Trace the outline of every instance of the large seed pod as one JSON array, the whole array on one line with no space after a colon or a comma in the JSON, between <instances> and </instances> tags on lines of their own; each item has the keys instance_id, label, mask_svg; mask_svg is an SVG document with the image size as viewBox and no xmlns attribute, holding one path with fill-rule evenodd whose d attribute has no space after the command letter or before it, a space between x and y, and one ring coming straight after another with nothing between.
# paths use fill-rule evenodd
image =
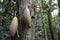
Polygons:
<instances>
[{"instance_id":1,"label":"large seed pod","mask_svg":"<svg viewBox=\"0 0 60 40\"><path fill-rule=\"evenodd\" d=\"M28 7L26 7L24 11L23 18L24 23L29 27L31 26L31 17L30 12Z\"/></svg>"},{"instance_id":2,"label":"large seed pod","mask_svg":"<svg viewBox=\"0 0 60 40\"><path fill-rule=\"evenodd\" d=\"M18 20L16 16L15 16L12 21L10 27L10 34L12 37L16 34L18 26Z\"/></svg>"}]
</instances>

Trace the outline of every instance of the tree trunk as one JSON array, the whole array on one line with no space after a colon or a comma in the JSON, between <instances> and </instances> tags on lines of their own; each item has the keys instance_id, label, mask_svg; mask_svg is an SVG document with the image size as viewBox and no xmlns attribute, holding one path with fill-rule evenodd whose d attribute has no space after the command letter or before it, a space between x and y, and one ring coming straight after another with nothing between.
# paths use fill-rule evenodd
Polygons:
<instances>
[{"instance_id":1,"label":"tree trunk","mask_svg":"<svg viewBox=\"0 0 60 40\"><path fill-rule=\"evenodd\" d=\"M50 0L49 3L50 6L48 12L48 22L51 35L52 40L58 40L57 35L55 34L57 34L55 30L54 29L55 27L52 23L52 21L51 10L50 11L52 0Z\"/></svg>"},{"instance_id":2,"label":"tree trunk","mask_svg":"<svg viewBox=\"0 0 60 40\"><path fill-rule=\"evenodd\" d=\"M49 15L48 13L48 22L51 35L52 40L54 40L54 37L52 28L51 19L51 15L50 11L48 11Z\"/></svg>"},{"instance_id":3,"label":"tree trunk","mask_svg":"<svg viewBox=\"0 0 60 40\"><path fill-rule=\"evenodd\" d=\"M60 15L60 0L56 0L58 1L59 13L59 17Z\"/></svg>"},{"instance_id":4,"label":"tree trunk","mask_svg":"<svg viewBox=\"0 0 60 40\"><path fill-rule=\"evenodd\" d=\"M45 40L48 40L48 38L47 35L48 37L46 27L44 27L45 31Z\"/></svg>"},{"instance_id":5,"label":"tree trunk","mask_svg":"<svg viewBox=\"0 0 60 40\"><path fill-rule=\"evenodd\" d=\"M58 2L59 14L60 17L60 0L57 0ZM60 40L60 33L59 32L60 32L58 28L58 39L59 40Z\"/></svg>"},{"instance_id":6,"label":"tree trunk","mask_svg":"<svg viewBox=\"0 0 60 40\"><path fill-rule=\"evenodd\" d=\"M33 2L36 0L31 1L33 0L16 0L17 5L16 10L17 8L17 16L19 20L18 33L17 38L15 39L20 40L34 40L34 36L35 28L35 17L36 13L35 12L34 13L35 9L32 5L32 1ZM33 14L34 18L31 18L32 20L31 25L32 23L31 28L29 28L24 25L22 19L21 21L23 13L26 6L29 8L31 14ZM32 17L32 15L30 16Z\"/></svg>"}]
</instances>

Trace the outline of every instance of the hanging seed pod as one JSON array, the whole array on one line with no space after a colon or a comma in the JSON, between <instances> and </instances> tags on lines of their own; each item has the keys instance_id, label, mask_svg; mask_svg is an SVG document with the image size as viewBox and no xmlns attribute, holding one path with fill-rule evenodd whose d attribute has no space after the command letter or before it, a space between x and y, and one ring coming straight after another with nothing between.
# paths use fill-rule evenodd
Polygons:
<instances>
[{"instance_id":1,"label":"hanging seed pod","mask_svg":"<svg viewBox=\"0 0 60 40\"><path fill-rule=\"evenodd\" d=\"M16 34L18 26L18 20L16 16L15 16L12 21L10 27L10 34L12 37Z\"/></svg>"},{"instance_id":2,"label":"hanging seed pod","mask_svg":"<svg viewBox=\"0 0 60 40\"><path fill-rule=\"evenodd\" d=\"M26 7L23 14L23 20L26 25L26 26L31 27L31 17L30 12L28 7Z\"/></svg>"}]
</instances>

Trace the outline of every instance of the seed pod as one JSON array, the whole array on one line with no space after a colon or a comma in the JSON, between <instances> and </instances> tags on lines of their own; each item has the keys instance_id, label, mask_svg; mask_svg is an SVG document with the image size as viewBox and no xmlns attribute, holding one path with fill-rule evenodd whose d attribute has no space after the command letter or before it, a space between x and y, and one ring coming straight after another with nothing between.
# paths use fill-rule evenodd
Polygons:
<instances>
[{"instance_id":1,"label":"seed pod","mask_svg":"<svg viewBox=\"0 0 60 40\"><path fill-rule=\"evenodd\" d=\"M16 34L18 26L18 20L16 16L15 16L12 21L10 27L10 34L12 37Z\"/></svg>"},{"instance_id":2,"label":"seed pod","mask_svg":"<svg viewBox=\"0 0 60 40\"><path fill-rule=\"evenodd\" d=\"M30 12L28 7L26 7L23 14L23 20L26 25L26 26L31 27L31 17Z\"/></svg>"}]
</instances>

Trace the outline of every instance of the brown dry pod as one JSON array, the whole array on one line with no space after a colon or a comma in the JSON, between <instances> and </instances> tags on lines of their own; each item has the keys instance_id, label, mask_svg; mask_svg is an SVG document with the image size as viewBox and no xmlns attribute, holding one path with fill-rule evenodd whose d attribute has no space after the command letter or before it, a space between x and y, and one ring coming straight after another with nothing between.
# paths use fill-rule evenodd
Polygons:
<instances>
[{"instance_id":1,"label":"brown dry pod","mask_svg":"<svg viewBox=\"0 0 60 40\"><path fill-rule=\"evenodd\" d=\"M18 26L18 20L16 16L15 16L12 21L10 27L10 34L12 37L16 34Z\"/></svg>"},{"instance_id":2,"label":"brown dry pod","mask_svg":"<svg viewBox=\"0 0 60 40\"><path fill-rule=\"evenodd\" d=\"M26 7L24 11L23 18L24 23L29 27L31 27L31 17L30 12L28 7Z\"/></svg>"}]
</instances>

